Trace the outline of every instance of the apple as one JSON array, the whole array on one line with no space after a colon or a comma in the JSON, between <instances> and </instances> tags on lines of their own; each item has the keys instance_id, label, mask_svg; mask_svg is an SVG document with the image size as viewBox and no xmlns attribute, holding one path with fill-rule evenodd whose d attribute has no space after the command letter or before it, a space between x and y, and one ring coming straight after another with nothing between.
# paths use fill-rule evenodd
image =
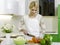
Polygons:
<instances>
[{"instance_id":1,"label":"apple","mask_svg":"<svg viewBox=\"0 0 60 45\"><path fill-rule=\"evenodd\" d=\"M41 39L40 43L41 45L45 45L46 43L45 39Z\"/></svg>"}]
</instances>

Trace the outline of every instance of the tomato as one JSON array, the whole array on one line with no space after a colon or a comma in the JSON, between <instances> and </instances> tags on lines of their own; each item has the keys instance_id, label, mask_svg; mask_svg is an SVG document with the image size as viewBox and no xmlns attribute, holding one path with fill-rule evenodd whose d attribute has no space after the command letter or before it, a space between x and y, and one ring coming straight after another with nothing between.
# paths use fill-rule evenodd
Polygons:
<instances>
[{"instance_id":1,"label":"tomato","mask_svg":"<svg viewBox=\"0 0 60 45\"><path fill-rule=\"evenodd\" d=\"M33 36L32 41L35 43L39 43L39 39L38 39L34 37Z\"/></svg>"}]
</instances>

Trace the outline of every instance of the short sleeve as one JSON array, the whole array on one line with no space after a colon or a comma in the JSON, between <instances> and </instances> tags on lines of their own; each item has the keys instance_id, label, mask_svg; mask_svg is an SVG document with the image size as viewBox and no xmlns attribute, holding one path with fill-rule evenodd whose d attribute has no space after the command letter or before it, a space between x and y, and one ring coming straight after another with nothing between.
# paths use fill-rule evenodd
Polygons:
<instances>
[{"instance_id":1,"label":"short sleeve","mask_svg":"<svg viewBox=\"0 0 60 45\"><path fill-rule=\"evenodd\" d=\"M46 28L45 21L43 17L44 16L41 16L40 21L40 26L43 32L45 32Z\"/></svg>"},{"instance_id":2,"label":"short sleeve","mask_svg":"<svg viewBox=\"0 0 60 45\"><path fill-rule=\"evenodd\" d=\"M24 20L24 16L22 16L21 23L20 29L22 29L26 30L26 28Z\"/></svg>"}]
</instances>

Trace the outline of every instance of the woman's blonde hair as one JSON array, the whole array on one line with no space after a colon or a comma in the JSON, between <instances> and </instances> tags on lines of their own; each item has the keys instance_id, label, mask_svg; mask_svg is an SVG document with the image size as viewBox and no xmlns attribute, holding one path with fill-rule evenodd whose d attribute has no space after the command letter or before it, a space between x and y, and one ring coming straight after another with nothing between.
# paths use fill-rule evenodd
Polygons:
<instances>
[{"instance_id":1,"label":"woman's blonde hair","mask_svg":"<svg viewBox=\"0 0 60 45\"><path fill-rule=\"evenodd\" d=\"M30 9L34 7L38 8L38 6L36 2L37 1L32 1L29 6L29 10Z\"/></svg>"}]
</instances>

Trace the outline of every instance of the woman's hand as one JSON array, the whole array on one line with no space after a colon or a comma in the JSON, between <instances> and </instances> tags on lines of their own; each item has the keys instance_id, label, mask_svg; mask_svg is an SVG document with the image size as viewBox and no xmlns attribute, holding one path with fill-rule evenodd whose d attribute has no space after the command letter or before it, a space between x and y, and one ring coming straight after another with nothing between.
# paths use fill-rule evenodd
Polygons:
<instances>
[{"instance_id":1,"label":"woman's hand","mask_svg":"<svg viewBox=\"0 0 60 45\"><path fill-rule=\"evenodd\" d=\"M40 33L45 34L45 31L40 31Z\"/></svg>"},{"instance_id":2,"label":"woman's hand","mask_svg":"<svg viewBox=\"0 0 60 45\"><path fill-rule=\"evenodd\" d=\"M22 32L26 35L28 34L26 30L22 29L19 31Z\"/></svg>"}]
</instances>

